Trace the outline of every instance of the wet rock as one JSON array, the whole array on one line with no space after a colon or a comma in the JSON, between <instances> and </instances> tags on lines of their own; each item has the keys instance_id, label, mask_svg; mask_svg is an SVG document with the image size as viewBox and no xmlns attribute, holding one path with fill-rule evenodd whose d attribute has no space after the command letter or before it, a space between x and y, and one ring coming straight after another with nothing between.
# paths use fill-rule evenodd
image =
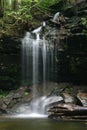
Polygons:
<instances>
[{"instance_id":1,"label":"wet rock","mask_svg":"<svg viewBox=\"0 0 87 130\"><path fill-rule=\"evenodd\" d=\"M2 103L3 108L13 108L14 106L15 105L26 101L27 102L30 98L30 96L28 96L28 91L26 96L25 91L26 93L27 89L26 87L20 87L19 89L12 91L5 97L3 98L1 103Z\"/></svg>"},{"instance_id":2,"label":"wet rock","mask_svg":"<svg viewBox=\"0 0 87 130\"><path fill-rule=\"evenodd\" d=\"M73 94L66 93L62 93L63 98L65 103L71 103L76 105L83 106L82 102L77 98L75 94L71 95Z\"/></svg>"},{"instance_id":3,"label":"wet rock","mask_svg":"<svg viewBox=\"0 0 87 130\"><path fill-rule=\"evenodd\" d=\"M7 111L2 108L0 108L0 115L5 114L7 114Z\"/></svg>"},{"instance_id":4,"label":"wet rock","mask_svg":"<svg viewBox=\"0 0 87 130\"><path fill-rule=\"evenodd\" d=\"M83 119L81 120L86 119L87 119L87 107L81 107L77 105L69 103L66 104L64 103L60 104L54 106L48 111L49 115L49 118L56 119Z\"/></svg>"},{"instance_id":5,"label":"wet rock","mask_svg":"<svg viewBox=\"0 0 87 130\"><path fill-rule=\"evenodd\" d=\"M56 95L57 96L61 94L66 88L67 87L62 87L64 88L57 89L53 89L48 96L48 97L51 96Z\"/></svg>"},{"instance_id":6,"label":"wet rock","mask_svg":"<svg viewBox=\"0 0 87 130\"><path fill-rule=\"evenodd\" d=\"M11 102L13 98L14 93L12 91L10 94L6 96L3 100L4 104L6 104L8 106Z\"/></svg>"},{"instance_id":7,"label":"wet rock","mask_svg":"<svg viewBox=\"0 0 87 130\"><path fill-rule=\"evenodd\" d=\"M84 107L85 105L87 108L87 93L83 92L79 92L78 94L77 92L77 96L79 100L80 100Z\"/></svg>"},{"instance_id":8,"label":"wet rock","mask_svg":"<svg viewBox=\"0 0 87 130\"><path fill-rule=\"evenodd\" d=\"M67 103L74 103L75 102L74 97L67 93L64 93L62 94L64 98L64 102Z\"/></svg>"},{"instance_id":9,"label":"wet rock","mask_svg":"<svg viewBox=\"0 0 87 130\"><path fill-rule=\"evenodd\" d=\"M63 11L65 12L63 12L65 16L70 17L71 17L78 14L78 12L82 10L87 8L87 1L85 0L78 0L78 2L74 2L76 3L71 5L72 6L67 6L67 8Z\"/></svg>"},{"instance_id":10,"label":"wet rock","mask_svg":"<svg viewBox=\"0 0 87 130\"><path fill-rule=\"evenodd\" d=\"M47 109L55 105L56 104L61 103L59 102L63 102L63 98L60 96L51 96L47 98L44 100L44 105L46 109Z\"/></svg>"},{"instance_id":11,"label":"wet rock","mask_svg":"<svg viewBox=\"0 0 87 130\"><path fill-rule=\"evenodd\" d=\"M0 100L0 107L4 109L8 108L7 107L7 106L4 102L2 97Z\"/></svg>"}]
</instances>

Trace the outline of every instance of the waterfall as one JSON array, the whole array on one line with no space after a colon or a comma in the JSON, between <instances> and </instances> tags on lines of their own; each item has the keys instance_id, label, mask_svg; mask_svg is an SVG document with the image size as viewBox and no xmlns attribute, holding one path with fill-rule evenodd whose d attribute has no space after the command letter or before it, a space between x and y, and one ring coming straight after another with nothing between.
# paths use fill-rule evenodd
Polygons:
<instances>
[{"instance_id":1,"label":"waterfall","mask_svg":"<svg viewBox=\"0 0 87 130\"><path fill-rule=\"evenodd\" d=\"M27 31L25 36L22 40L22 82L23 80L22 84L25 85L29 86L29 80L31 79L33 83L33 99L31 103L31 108L34 113L38 113L39 109L38 105L39 106L42 106L42 101L43 97L40 98L39 95L40 95L38 91L39 77L40 70L39 65L40 61L39 56L41 51L42 53L42 60L43 64L42 65L43 67L42 72L43 74L42 79L43 83L42 87L43 86L42 92L43 94L41 95L44 95L46 90L46 59L47 51L46 44L47 40L46 42L44 35L42 39L40 37L40 33L42 29L42 28L46 26L45 22L42 23L44 24L33 31L31 32L33 33L28 32ZM31 77L30 79L30 75L32 73ZM34 37L35 34L35 39Z\"/></svg>"},{"instance_id":2,"label":"waterfall","mask_svg":"<svg viewBox=\"0 0 87 130\"><path fill-rule=\"evenodd\" d=\"M40 34L36 33L36 40L33 40L33 97L35 97L35 99L38 95L37 89L38 81L38 71L39 65L38 67L39 63L38 65L39 61L39 39L40 41L39 35Z\"/></svg>"},{"instance_id":3,"label":"waterfall","mask_svg":"<svg viewBox=\"0 0 87 130\"><path fill-rule=\"evenodd\" d=\"M29 87L31 81L32 85L32 100L30 104L29 105L29 109L31 112L29 113L37 113L44 114L44 106L45 108L44 101L46 100L47 84L47 80L48 82L51 78L52 79L53 68L54 64L53 63L54 57L53 52L54 54L54 44L53 37L51 37L50 41L46 39L46 34L49 35L49 27L47 33L45 34L43 33L46 26L46 24L44 21L41 26L31 32L27 32L22 40L22 85ZM42 86L41 93L38 88L39 84L39 82L42 82ZM54 36L55 32L51 31L50 34ZM57 15L56 17L55 15L54 20L56 20Z\"/></svg>"},{"instance_id":4,"label":"waterfall","mask_svg":"<svg viewBox=\"0 0 87 130\"><path fill-rule=\"evenodd\" d=\"M60 12L58 12L54 15L53 20L53 21L57 21L58 18L60 14Z\"/></svg>"},{"instance_id":5,"label":"waterfall","mask_svg":"<svg viewBox=\"0 0 87 130\"><path fill-rule=\"evenodd\" d=\"M45 38L43 36L43 48L42 52L43 58L43 93L45 93L46 87L46 49Z\"/></svg>"},{"instance_id":6,"label":"waterfall","mask_svg":"<svg viewBox=\"0 0 87 130\"><path fill-rule=\"evenodd\" d=\"M29 83L30 71L31 64L30 64L32 60L31 58L32 52L32 48L31 50L32 44L32 39L30 38L31 36L32 35L28 32L26 32L25 36L22 41L22 84L23 86L27 85L27 87Z\"/></svg>"}]
</instances>

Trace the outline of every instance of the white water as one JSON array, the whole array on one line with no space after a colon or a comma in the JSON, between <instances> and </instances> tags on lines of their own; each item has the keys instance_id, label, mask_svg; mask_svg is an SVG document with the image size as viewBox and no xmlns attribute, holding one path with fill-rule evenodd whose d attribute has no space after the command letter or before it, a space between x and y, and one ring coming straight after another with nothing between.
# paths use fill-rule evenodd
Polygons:
<instances>
[{"instance_id":1,"label":"white water","mask_svg":"<svg viewBox=\"0 0 87 130\"><path fill-rule=\"evenodd\" d=\"M19 118L47 118L47 115L43 114L33 113L29 114L22 114L14 116L14 117Z\"/></svg>"},{"instance_id":2,"label":"white water","mask_svg":"<svg viewBox=\"0 0 87 130\"><path fill-rule=\"evenodd\" d=\"M46 58L47 54L46 49L46 44L45 37L43 37L43 92L45 95L46 89Z\"/></svg>"},{"instance_id":3,"label":"white water","mask_svg":"<svg viewBox=\"0 0 87 130\"><path fill-rule=\"evenodd\" d=\"M38 73L39 65L38 67L39 57L39 39L40 41L39 35L40 34L36 33L36 40L33 40L33 96L35 99L38 95L37 89L38 81Z\"/></svg>"},{"instance_id":4,"label":"white water","mask_svg":"<svg viewBox=\"0 0 87 130\"><path fill-rule=\"evenodd\" d=\"M45 115L45 105L47 105L46 102L47 97L45 96L47 87L47 78L49 81L49 76L51 71L53 71L53 47L54 49L53 41L50 45L49 42L45 39L45 35L40 38L41 31L43 31L43 27L44 28L46 27L46 23L44 21L41 26L36 29L31 32L33 33L27 32L26 32L25 36L22 40L22 81L23 81L22 85L27 86L25 85L29 86L29 80L32 80L33 86L33 98L30 104L29 105L28 109L25 108L25 106L22 106L22 111L24 108L24 110L23 114L17 115L20 117L37 117L37 118L41 117L45 117L48 115ZM38 86L40 78L43 83L41 92L38 91ZM58 12L54 17L53 19L56 20L58 16ZM38 96L41 94L43 96ZM42 77L40 77L41 75L42 72ZM35 35L35 39L34 37Z\"/></svg>"},{"instance_id":5,"label":"white water","mask_svg":"<svg viewBox=\"0 0 87 130\"><path fill-rule=\"evenodd\" d=\"M20 106L18 111L20 111L20 114L13 115L10 117L14 118L12 117L17 118L46 118L47 116L47 112L46 114L45 109L48 109L46 107L51 104L55 102L55 103L61 101L63 101L63 98L60 96L53 96L49 97L44 96L40 97L36 98L38 99L33 99L33 100L29 106L27 105L29 104L25 105L27 104ZM31 108L33 107L32 106L36 108L35 110Z\"/></svg>"},{"instance_id":6,"label":"white water","mask_svg":"<svg viewBox=\"0 0 87 130\"><path fill-rule=\"evenodd\" d=\"M56 21L58 18L60 14L60 12L58 12L54 15L53 20L54 21Z\"/></svg>"},{"instance_id":7,"label":"white water","mask_svg":"<svg viewBox=\"0 0 87 130\"><path fill-rule=\"evenodd\" d=\"M31 35L29 32L26 32L26 34L23 40L22 41L22 85L23 85L28 85L29 81L30 74L30 70L31 64L30 64L32 60L31 57L32 59L31 54L32 56L32 40L31 37L30 39ZM26 84L25 83L26 81Z\"/></svg>"},{"instance_id":8,"label":"white water","mask_svg":"<svg viewBox=\"0 0 87 130\"><path fill-rule=\"evenodd\" d=\"M39 27L33 31L31 31L37 35L39 32L40 34L40 32L42 28L42 26Z\"/></svg>"},{"instance_id":9,"label":"white water","mask_svg":"<svg viewBox=\"0 0 87 130\"><path fill-rule=\"evenodd\" d=\"M23 84L28 86L29 79L30 77L31 72L32 74L31 78L33 82L33 99L30 105L30 109L32 110L32 113L43 114L44 114L44 110L42 106L43 105L42 102L44 97L42 96L40 99L39 94L39 93L37 88L39 83L39 76L40 70L39 65L40 61L39 56L40 55L39 52L42 51L42 58L43 66L42 64L43 68L42 70L43 76L43 89L42 94L43 96L46 90L46 54L47 56L46 41L44 36L43 39L40 39L40 33L42 29L42 27L45 27L46 25L44 21L42 26L38 28L31 32L34 34L35 34L36 37L35 40L30 32L27 32L25 36L22 41L22 79L24 83Z\"/></svg>"}]
</instances>

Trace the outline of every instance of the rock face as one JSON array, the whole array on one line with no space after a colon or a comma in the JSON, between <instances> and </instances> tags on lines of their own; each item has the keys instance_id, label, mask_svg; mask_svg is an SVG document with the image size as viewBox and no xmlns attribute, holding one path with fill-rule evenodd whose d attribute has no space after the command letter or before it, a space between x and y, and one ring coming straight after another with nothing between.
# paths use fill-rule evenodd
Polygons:
<instances>
[{"instance_id":1,"label":"rock face","mask_svg":"<svg viewBox=\"0 0 87 130\"><path fill-rule=\"evenodd\" d=\"M20 40L19 38L15 39L17 38L12 38L4 36L1 40L0 38L0 89L3 90L11 90L16 88L20 83L20 76L21 78L20 74L21 75L20 71L21 72L21 47Z\"/></svg>"},{"instance_id":2,"label":"rock face","mask_svg":"<svg viewBox=\"0 0 87 130\"><path fill-rule=\"evenodd\" d=\"M87 120L87 93L78 93L76 97L75 95L74 98L71 94L67 93L62 93L62 96L63 100L64 101L60 102L55 103L55 102L50 105L48 110L48 114L49 116L47 117L54 119L62 119L66 120L69 119L73 120L71 119L83 120Z\"/></svg>"},{"instance_id":3,"label":"rock face","mask_svg":"<svg viewBox=\"0 0 87 130\"><path fill-rule=\"evenodd\" d=\"M1 108L0 109L0 115L7 114L7 111Z\"/></svg>"},{"instance_id":4,"label":"rock face","mask_svg":"<svg viewBox=\"0 0 87 130\"><path fill-rule=\"evenodd\" d=\"M11 114L11 111L12 113L14 106L15 108L14 112L16 112L16 108L20 105L21 107L21 104L28 103L29 103L32 97L32 92L30 93L31 92L26 92L29 90L25 87L20 87L19 89L11 91L6 97L0 98L0 110L1 114L6 114L7 113Z\"/></svg>"},{"instance_id":5,"label":"rock face","mask_svg":"<svg viewBox=\"0 0 87 130\"><path fill-rule=\"evenodd\" d=\"M84 107L78 106L74 104L68 104L70 103L66 104L62 103L64 104L59 104L54 106L48 111L49 115L49 118L56 119L66 119L64 120L71 119L87 119L87 107Z\"/></svg>"},{"instance_id":6,"label":"rock face","mask_svg":"<svg viewBox=\"0 0 87 130\"><path fill-rule=\"evenodd\" d=\"M48 97L47 97L44 102L44 105L46 108L47 109L55 104L64 102L62 97L60 96L54 96L56 95Z\"/></svg>"},{"instance_id":7,"label":"rock face","mask_svg":"<svg viewBox=\"0 0 87 130\"><path fill-rule=\"evenodd\" d=\"M82 1L79 0L74 7L74 5L73 5L65 10L61 12L63 13L57 18L59 19L55 22L57 23L51 21L51 25L53 22L53 26L57 27L58 29L57 35L55 43L56 48L58 49L57 54L58 63L57 61L56 63L59 69L56 69L56 80L61 81L69 81L75 83L83 83L87 84L87 79L86 81L87 73L87 61L86 57L87 53L87 35L86 31L87 29L86 24L83 23L87 21L87 17L85 12L87 11L87 2L86 0Z\"/></svg>"},{"instance_id":8,"label":"rock face","mask_svg":"<svg viewBox=\"0 0 87 130\"><path fill-rule=\"evenodd\" d=\"M53 89L50 93L52 94L48 94L48 96L44 96L46 97L41 101L41 104L43 100L43 107L40 107L39 105L39 109L44 108L46 113L48 113L48 117L54 119L65 119L63 120L70 119L74 119L87 120L87 93L77 93L77 95L72 91L72 93L67 92L65 87L65 89L63 88L54 89L55 90L53 94ZM7 96L0 99L0 115L7 114L16 114L26 112L30 112L30 104L31 104L33 100L32 93L32 89L31 91L26 87L21 87L18 89L10 92ZM47 95L47 93L45 94ZM72 94L74 93L74 95ZM83 100L84 98L84 102Z\"/></svg>"},{"instance_id":9,"label":"rock face","mask_svg":"<svg viewBox=\"0 0 87 130\"><path fill-rule=\"evenodd\" d=\"M77 96L81 102L82 102L83 106L87 107L87 93L83 92L79 92L78 94L77 92Z\"/></svg>"},{"instance_id":10,"label":"rock face","mask_svg":"<svg viewBox=\"0 0 87 130\"><path fill-rule=\"evenodd\" d=\"M63 93L64 101L66 103L73 103L75 101L73 97L69 94L67 93Z\"/></svg>"}]
</instances>

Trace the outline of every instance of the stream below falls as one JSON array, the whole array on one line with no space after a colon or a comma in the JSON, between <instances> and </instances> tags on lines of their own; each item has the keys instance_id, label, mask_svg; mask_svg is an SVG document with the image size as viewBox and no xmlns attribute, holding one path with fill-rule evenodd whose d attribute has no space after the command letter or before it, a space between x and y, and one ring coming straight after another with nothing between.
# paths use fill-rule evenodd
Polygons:
<instances>
[{"instance_id":1,"label":"stream below falls","mask_svg":"<svg viewBox=\"0 0 87 130\"><path fill-rule=\"evenodd\" d=\"M82 121L84 122L76 121L62 121L58 120L60 121L53 120L46 118L15 118L1 117L0 120L0 130L87 130L87 122L85 121L86 122Z\"/></svg>"}]
</instances>

